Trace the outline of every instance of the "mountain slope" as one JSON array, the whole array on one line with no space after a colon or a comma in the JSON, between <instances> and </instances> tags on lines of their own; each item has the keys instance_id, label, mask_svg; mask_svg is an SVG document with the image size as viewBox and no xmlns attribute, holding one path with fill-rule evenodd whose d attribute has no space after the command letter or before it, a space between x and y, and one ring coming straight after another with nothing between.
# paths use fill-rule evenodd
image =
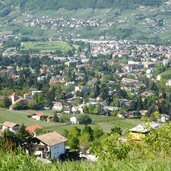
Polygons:
<instances>
[{"instance_id":1,"label":"mountain slope","mask_svg":"<svg viewBox=\"0 0 171 171\"><path fill-rule=\"evenodd\" d=\"M139 5L150 6L154 6L159 5L166 0L47 0L49 1L41 0L4 0L1 2L4 2L10 5L18 5L23 9L49 9L53 10L61 8L70 9L70 10L74 9L85 8L107 8L111 7L116 8L124 8L122 9L132 8Z\"/></svg>"}]
</instances>

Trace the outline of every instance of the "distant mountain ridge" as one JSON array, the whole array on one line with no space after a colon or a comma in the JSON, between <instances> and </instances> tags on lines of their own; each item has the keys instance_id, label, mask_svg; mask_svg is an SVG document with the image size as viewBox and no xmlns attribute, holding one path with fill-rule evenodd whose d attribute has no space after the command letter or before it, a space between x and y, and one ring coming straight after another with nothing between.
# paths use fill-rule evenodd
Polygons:
<instances>
[{"instance_id":1,"label":"distant mountain ridge","mask_svg":"<svg viewBox=\"0 0 171 171\"><path fill-rule=\"evenodd\" d=\"M140 5L149 6L156 6L160 5L167 0L1 0L1 2L3 2L9 5L19 5L21 8L26 10L39 9L47 10L47 9L51 10L55 10L61 8L63 8L71 10L75 10L81 8L119 8L126 9L133 8Z\"/></svg>"}]
</instances>

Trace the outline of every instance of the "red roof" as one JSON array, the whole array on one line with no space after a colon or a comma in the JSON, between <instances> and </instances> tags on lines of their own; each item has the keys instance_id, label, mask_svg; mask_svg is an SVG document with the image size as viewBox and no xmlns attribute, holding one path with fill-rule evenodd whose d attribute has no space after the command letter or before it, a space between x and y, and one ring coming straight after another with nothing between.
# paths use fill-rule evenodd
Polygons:
<instances>
[{"instance_id":1,"label":"red roof","mask_svg":"<svg viewBox=\"0 0 171 171\"><path fill-rule=\"evenodd\" d=\"M46 115L42 112L39 112L35 114L38 116L44 116Z\"/></svg>"},{"instance_id":2,"label":"red roof","mask_svg":"<svg viewBox=\"0 0 171 171\"><path fill-rule=\"evenodd\" d=\"M34 125L28 126L26 127L25 130L31 133L35 132L37 129L41 129L42 127L41 126L37 124L38 125Z\"/></svg>"}]
</instances>

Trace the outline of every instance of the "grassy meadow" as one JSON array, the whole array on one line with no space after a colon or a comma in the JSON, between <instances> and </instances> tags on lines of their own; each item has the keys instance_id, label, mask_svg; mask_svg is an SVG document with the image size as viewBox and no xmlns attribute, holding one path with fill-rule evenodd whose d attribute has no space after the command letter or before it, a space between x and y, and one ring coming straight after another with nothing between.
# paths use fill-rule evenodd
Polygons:
<instances>
[{"instance_id":1,"label":"grassy meadow","mask_svg":"<svg viewBox=\"0 0 171 171\"><path fill-rule=\"evenodd\" d=\"M125 160L121 161L116 161L108 160L93 162L84 161L72 162L66 162L62 163L60 162L49 164L44 164L40 161L36 160L36 158L20 153L16 155L17 154L11 154L0 152L0 156L3 156L0 161L0 171L48 171L46 170L53 171L169 171L171 167L171 162L169 159L165 159L147 160L136 162L138 161L129 161Z\"/></svg>"},{"instance_id":2,"label":"grassy meadow","mask_svg":"<svg viewBox=\"0 0 171 171\"><path fill-rule=\"evenodd\" d=\"M49 122L41 121L37 121L27 117L30 114L32 114L36 112L36 111L29 110L23 111L11 111L7 109L0 108L0 122L2 123L5 121L10 121L15 122L20 124L24 123L26 126L30 125L37 124L41 125L43 128L51 130L54 130L58 132L63 133L64 129L69 129L74 125L68 125L60 123ZM121 119L113 117L100 116L96 115L89 115L92 119L92 124L89 126L93 127L97 127L97 126L101 128L106 132L109 132L111 129L112 128L116 126L120 127L124 130L131 128L135 126L140 122L139 120L127 119ZM42 111L49 116L53 116L53 111L51 110ZM80 125L78 126L81 128L84 126Z\"/></svg>"},{"instance_id":3,"label":"grassy meadow","mask_svg":"<svg viewBox=\"0 0 171 171\"><path fill-rule=\"evenodd\" d=\"M33 50L45 53L51 52L55 52L56 50L60 50L65 53L70 50L72 50L72 48L68 43L59 41L54 41L50 42L46 41L47 42L26 42L22 43L22 49L24 50L35 51Z\"/></svg>"}]
</instances>

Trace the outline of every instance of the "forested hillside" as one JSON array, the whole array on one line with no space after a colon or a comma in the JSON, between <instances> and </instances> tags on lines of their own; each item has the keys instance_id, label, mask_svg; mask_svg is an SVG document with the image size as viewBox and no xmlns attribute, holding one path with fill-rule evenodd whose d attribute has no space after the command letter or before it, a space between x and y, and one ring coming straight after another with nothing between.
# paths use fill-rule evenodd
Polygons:
<instances>
[{"instance_id":1,"label":"forested hillside","mask_svg":"<svg viewBox=\"0 0 171 171\"><path fill-rule=\"evenodd\" d=\"M23 9L57 9L61 8L70 9L89 8L107 8L111 7L116 8L124 8L122 9L132 8L136 6L141 5L149 6L160 5L163 1L167 1L165 0L47 0L49 1L41 0L2 0L6 3L8 3L11 5L21 5L19 6Z\"/></svg>"}]
</instances>

